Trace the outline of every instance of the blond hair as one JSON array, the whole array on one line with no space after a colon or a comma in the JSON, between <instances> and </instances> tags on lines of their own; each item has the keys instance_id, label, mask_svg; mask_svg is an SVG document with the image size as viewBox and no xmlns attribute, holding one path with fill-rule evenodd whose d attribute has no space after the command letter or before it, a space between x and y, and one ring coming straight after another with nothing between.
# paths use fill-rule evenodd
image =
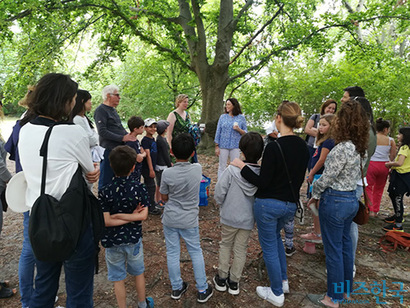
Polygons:
<instances>
[{"instance_id":1,"label":"blond hair","mask_svg":"<svg viewBox=\"0 0 410 308\"><path fill-rule=\"evenodd\" d=\"M178 108L181 102L189 97L187 96L189 95L184 94L180 94L176 97L175 102L175 107Z\"/></svg>"},{"instance_id":2,"label":"blond hair","mask_svg":"<svg viewBox=\"0 0 410 308\"><path fill-rule=\"evenodd\" d=\"M295 102L284 101L279 106L277 112L277 114L281 116L282 118L283 123L287 126L293 129L302 127L304 119L301 114L301 109L299 105Z\"/></svg>"},{"instance_id":3,"label":"blond hair","mask_svg":"<svg viewBox=\"0 0 410 308\"><path fill-rule=\"evenodd\" d=\"M330 127L332 126L332 122L335 117L335 114L325 114L320 117L320 120L323 119L327 122L329 123L329 130L324 134L323 134L318 131L317 139L316 141L316 145L319 146L325 141L330 138L331 134L331 130Z\"/></svg>"}]
</instances>

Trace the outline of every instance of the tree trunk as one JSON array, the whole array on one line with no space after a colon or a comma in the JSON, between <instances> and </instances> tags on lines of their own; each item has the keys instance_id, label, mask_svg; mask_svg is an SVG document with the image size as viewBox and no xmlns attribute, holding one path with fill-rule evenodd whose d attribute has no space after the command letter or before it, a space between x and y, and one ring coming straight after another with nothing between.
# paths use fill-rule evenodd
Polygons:
<instances>
[{"instance_id":1,"label":"tree trunk","mask_svg":"<svg viewBox=\"0 0 410 308\"><path fill-rule=\"evenodd\" d=\"M226 68L224 72L217 72L213 66L209 66L205 75L198 74L202 92L203 104L200 123L205 123L205 134L202 134L200 146L201 149L208 149L214 147L214 142L213 142L216 130L218 120L223 111L224 103L224 94L227 86L228 74L228 68Z\"/></svg>"}]
</instances>

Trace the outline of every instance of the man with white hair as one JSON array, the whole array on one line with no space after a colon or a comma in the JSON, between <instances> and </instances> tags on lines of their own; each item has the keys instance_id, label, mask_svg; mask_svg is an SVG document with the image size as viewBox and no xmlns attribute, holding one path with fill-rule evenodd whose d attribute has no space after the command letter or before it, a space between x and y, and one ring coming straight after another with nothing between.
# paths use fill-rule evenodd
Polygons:
<instances>
[{"instance_id":1,"label":"man with white hair","mask_svg":"<svg viewBox=\"0 0 410 308\"><path fill-rule=\"evenodd\" d=\"M129 135L122 125L120 118L115 108L119 105L120 98L119 89L116 85L109 85L104 87L102 91L103 102L95 111L94 116L99 136L100 145L105 148L104 154L104 158L101 163L100 170L100 177L98 187L99 191L104 186L110 183L114 175L109 162L109 155L112 149L119 145L123 145L126 141L135 141L136 137Z\"/></svg>"}]
</instances>

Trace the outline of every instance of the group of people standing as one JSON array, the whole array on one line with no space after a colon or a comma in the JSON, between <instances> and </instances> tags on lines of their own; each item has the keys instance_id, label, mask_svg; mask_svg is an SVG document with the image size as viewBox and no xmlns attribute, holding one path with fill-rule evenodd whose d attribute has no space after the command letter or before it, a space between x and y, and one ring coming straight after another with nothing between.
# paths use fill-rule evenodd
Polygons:
<instances>
[{"instance_id":1,"label":"group of people standing","mask_svg":"<svg viewBox=\"0 0 410 308\"><path fill-rule=\"evenodd\" d=\"M335 308L351 292L359 227L352 221L358 209L358 201L363 191L361 177L368 175L368 192L371 196L373 216L377 215L382 189L386 181L388 168L394 168L389 188L389 193L396 214L384 220L389 223L384 230L403 231L403 194L409 191L410 163L410 128L400 128L399 135L400 148L396 158L394 141L388 137L389 123L378 118L375 131L370 104L360 87L345 88L339 109L335 100L328 100L322 105L320 115L314 115L308 120L305 131L309 137L305 141L293 132L302 127L304 120L300 106L296 102L283 101L277 109L271 142L265 144L260 134L247 131L247 123L236 98L227 99L224 112L218 122L215 138L215 154L219 157L218 180L215 190L215 199L221 210L221 239L219 252L218 271L213 280L216 290L236 295L240 293L239 283L246 257L248 239L255 222L271 286L257 286L257 295L280 308L285 302L284 294L290 292L285 251L280 233L284 226L292 220L298 207L301 186L309 169L308 181L312 188L308 206L318 214L313 233L301 236L323 242L326 257L327 293L323 295L309 294L308 298L317 305ZM16 162L16 171L24 170L27 183L26 205L30 208L40 193L42 158L39 153L46 132L50 126L55 126L49 142L46 193L60 199L79 165L89 185L98 180L99 200L104 213L105 227L102 243L105 248L109 280L114 282L114 289L119 307L126 307L125 280L127 273L135 276L139 308L153 307L153 299L145 296L145 284L141 221L147 219L148 213L157 214L159 201L163 203L163 222L172 299L179 299L188 290L188 283L182 279L180 269L180 239L184 239L191 257L195 276L198 303L206 303L213 294L213 288L206 280L204 260L200 244L198 217L199 190L202 168L197 162L194 138L189 134L191 130L187 96L182 94L176 98L176 109L170 113L166 121L133 117L128 121L129 133L123 127L116 109L121 99L118 86L108 86L103 89L103 103L95 109L94 118L98 134L86 114L91 108L91 95L82 89L67 75L51 73L43 76L27 97L28 110L15 127L6 148ZM25 212L23 249L20 260L19 272L22 307L53 307L58 288L60 271L64 267L68 307L92 307L94 260L93 236L90 228L86 228L78 243L75 253L67 261L50 263L37 260L32 252L28 235L29 214ZM14 294L5 283L0 283L0 291L9 296ZM162 146L169 160L156 160ZM140 144L137 138L145 129L145 136ZM232 248L234 254L233 263L229 265ZM174 156L174 164L169 159L170 150ZM12 175L0 178L6 183ZM37 270L33 288L34 266ZM158 134L157 141L153 140L154 133ZM156 176L158 189L154 189ZM335 285L343 286L337 291ZM239 158L241 151L245 159Z\"/></svg>"}]
</instances>

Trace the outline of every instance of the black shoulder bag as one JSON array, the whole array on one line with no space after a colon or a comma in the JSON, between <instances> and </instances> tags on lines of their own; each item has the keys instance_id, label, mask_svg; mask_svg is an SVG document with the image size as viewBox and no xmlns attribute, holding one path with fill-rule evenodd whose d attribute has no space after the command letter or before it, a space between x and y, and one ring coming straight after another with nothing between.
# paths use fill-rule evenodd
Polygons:
<instances>
[{"instance_id":1,"label":"black shoulder bag","mask_svg":"<svg viewBox=\"0 0 410 308\"><path fill-rule=\"evenodd\" d=\"M96 198L88 188L82 175L82 171L79 165L67 189L59 201L52 196L45 193L47 164L48 142L54 125L47 130L40 152L43 159L41 186L41 193L34 203L31 212L29 222L29 237L35 257L39 260L47 262L60 262L69 259L75 252L78 242L86 229L92 222L93 230L94 242L96 246L96 256L98 257L99 248L98 244L101 237L104 225L103 214ZM98 263L96 263L96 271L98 271Z\"/></svg>"},{"instance_id":2,"label":"black shoulder bag","mask_svg":"<svg viewBox=\"0 0 410 308\"><path fill-rule=\"evenodd\" d=\"M299 224L303 225L304 223L304 212L303 203L297 198L292 185L292 181L290 175L286 162L283 152L279 143L276 139L274 142L276 143L281 154L283 162L287 175L292 195L297 206L297 209L295 213L295 217L296 217Z\"/></svg>"}]
</instances>

